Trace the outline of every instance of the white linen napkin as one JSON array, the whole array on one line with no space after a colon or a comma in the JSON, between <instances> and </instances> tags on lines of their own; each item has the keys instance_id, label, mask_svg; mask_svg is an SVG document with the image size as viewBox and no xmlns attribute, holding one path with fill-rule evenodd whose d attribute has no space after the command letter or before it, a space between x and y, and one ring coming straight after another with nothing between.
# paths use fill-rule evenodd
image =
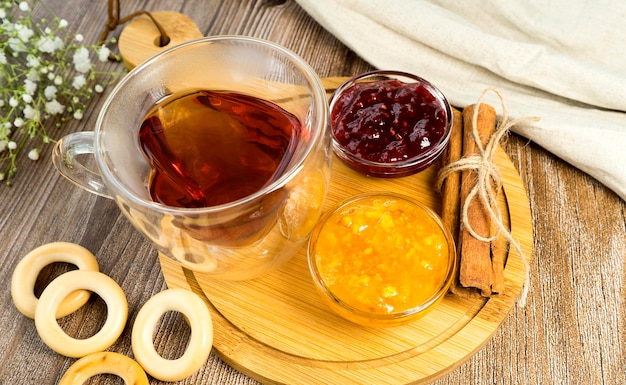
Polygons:
<instances>
[{"instance_id":1,"label":"white linen napkin","mask_svg":"<svg viewBox=\"0 0 626 385\"><path fill-rule=\"evenodd\" d=\"M615 0L523 0L512 2L493 0L466 1L450 0L295 0L320 24L374 67L407 71L427 79L441 89L452 105L460 107L475 103L484 89L490 87L498 89L503 96L511 119L536 115L540 121L517 126L512 129L594 177L626 200L626 27L626 2ZM484 100L499 110L499 101Z\"/></svg>"}]
</instances>

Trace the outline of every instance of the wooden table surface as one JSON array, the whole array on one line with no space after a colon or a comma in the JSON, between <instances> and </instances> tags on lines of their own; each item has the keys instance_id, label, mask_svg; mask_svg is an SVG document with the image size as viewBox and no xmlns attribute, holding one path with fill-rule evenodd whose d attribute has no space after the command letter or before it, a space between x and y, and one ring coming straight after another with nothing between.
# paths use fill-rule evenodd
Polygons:
<instances>
[{"instance_id":1,"label":"wooden table surface","mask_svg":"<svg viewBox=\"0 0 626 385\"><path fill-rule=\"evenodd\" d=\"M526 308L514 308L490 341L471 358L432 383L440 385L467 384L626 384L626 203L615 194L596 181L522 137L511 135L504 148L519 171L528 192L534 225L534 254L531 266L531 286ZM85 192L58 175L50 161L51 146L42 151L40 162L21 161L14 186L0 186L0 281L3 286L0 296L0 384L55 384L75 359L66 358L50 350L39 338L33 321L22 316L13 305L9 289L12 272L19 260L37 246L56 240L82 244L97 256L101 269L120 284L129 301L129 325L139 309L150 297L166 288L154 247L139 234L121 214L114 202ZM122 16L140 9L179 11L191 17L205 35L238 34L265 38L290 48L308 61L321 77L354 75L372 68L317 24L291 0L194 0L122 0ZM106 21L106 1L46 0L58 16L68 20L70 28L84 35L86 42L96 42ZM167 358L177 358L185 348L189 331L182 317L168 313L155 335L157 349ZM258 383L229 367L213 353L201 370L180 384L254 384ZM106 312L104 302L97 300L62 321L62 326L71 335L89 336L98 329ZM68 132L93 129L104 95L96 95L82 121L73 121L58 129L51 128L50 134L58 138ZM128 327L110 350L131 356L130 331ZM57 264L45 269L38 280L37 291L68 266ZM120 378L104 375L91 379L90 384L119 384ZM118 37L122 27L113 32ZM151 378L151 384L161 383Z\"/></svg>"}]
</instances>

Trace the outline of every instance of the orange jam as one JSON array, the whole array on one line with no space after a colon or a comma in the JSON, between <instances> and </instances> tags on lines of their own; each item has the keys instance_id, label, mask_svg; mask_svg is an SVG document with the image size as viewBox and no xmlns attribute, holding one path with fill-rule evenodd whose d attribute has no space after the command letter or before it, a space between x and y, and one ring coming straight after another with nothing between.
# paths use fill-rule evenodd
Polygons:
<instances>
[{"instance_id":1,"label":"orange jam","mask_svg":"<svg viewBox=\"0 0 626 385\"><path fill-rule=\"evenodd\" d=\"M412 201L398 196L386 195L369 195L346 203L328 216L316 235L312 258L318 271L318 277L336 302L343 302L356 311L377 315L386 315L410 312L432 302L434 297L445 294L453 266L454 250L449 249L448 239L435 214Z\"/></svg>"}]
</instances>

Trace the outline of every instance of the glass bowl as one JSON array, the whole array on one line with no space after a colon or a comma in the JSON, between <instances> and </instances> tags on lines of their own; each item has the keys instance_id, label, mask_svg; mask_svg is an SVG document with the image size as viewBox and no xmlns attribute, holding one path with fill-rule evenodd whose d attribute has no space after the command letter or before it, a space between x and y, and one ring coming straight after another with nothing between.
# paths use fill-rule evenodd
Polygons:
<instances>
[{"instance_id":1,"label":"glass bowl","mask_svg":"<svg viewBox=\"0 0 626 385\"><path fill-rule=\"evenodd\" d=\"M308 247L308 265L315 286L324 301L338 314L348 320L367 327L389 327L403 325L420 318L445 296L455 275L457 257L453 238L436 213L416 200L406 196L383 192L377 192L357 195L339 204L324 215L312 233Z\"/></svg>"},{"instance_id":2,"label":"glass bowl","mask_svg":"<svg viewBox=\"0 0 626 385\"><path fill-rule=\"evenodd\" d=\"M452 109L444 95L433 85L425 79L405 72L380 70L363 74L352 78L341 85L331 96L330 105L333 150L338 157L353 169L364 174L377 177L400 177L410 175L423 170L432 164L441 154L448 144L453 120Z\"/></svg>"}]
</instances>

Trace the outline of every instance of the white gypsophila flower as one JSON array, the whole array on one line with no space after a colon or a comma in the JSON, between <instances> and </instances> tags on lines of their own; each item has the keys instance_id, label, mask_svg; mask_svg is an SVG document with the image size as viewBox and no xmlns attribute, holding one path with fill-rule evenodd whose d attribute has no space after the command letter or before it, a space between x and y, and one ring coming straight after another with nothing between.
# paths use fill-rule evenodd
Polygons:
<instances>
[{"instance_id":1,"label":"white gypsophila flower","mask_svg":"<svg viewBox=\"0 0 626 385\"><path fill-rule=\"evenodd\" d=\"M7 60L6 55L3 51L0 51L0 64L4 65L7 64Z\"/></svg>"},{"instance_id":2,"label":"white gypsophila flower","mask_svg":"<svg viewBox=\"0 0 626 385\"><path fill-rule=\"evenodd\" d=\"M8 142L7 140L0 140L0 153L2 152L7 148Z\"/></svg>"},{"instance_id":3,"label":"white gypsophila flower","mask_svg":"<svg viewBox=\"0 0 626 385\"><path fill-rule=\"evenodd\" d=\"M78 42L82 42L84 39L83 35L81 34L76 34L75 36L75 40Z\"/></svg>"},{"instance_id":4,"label":"white gypsophila flower","mask_svg":"<svg viewBox=\"0 0 626 385\"><path fill-rule=\"evenodd\" d=\"M22 112L26 120L32 120L32 116L33 118L36 114L36 110L30 105L26 105L23 110Z\"/></svg>"},{"instance_id":5,"label":"white gypsophila flower","mask_svg":"<svg viewBox=\"0 0 626 385\"><path fill-rule=\"evenodd\" d=\"M28 80L30 80L34 82L39 82L41 78L38 70L34 68L31 68L28 72L26 76Z\"/></svg>"},{"instance_id":6,"label":"white gypsophila flower","mask_svg":"<svg viewBox=\"0 0 626 385\"><path fill-rule=\"evenodd\" d=\"M95 84L94 91L98 93L102 93L104 90L104 88L99 84L97 84L96 86Z\"/></svg>"},{"instance_id":7,"label":"white gypsophila flower","mask_svg":"<svg viewBox=\"0 0 626 385\"><path fill-rule=\"evenodd\" d=\"M44 95L47 100L51 100L54 99L58 91L58 90L54 85L50 85L46 87L44 91Z\"/></svg>"},{"instance_id":8,"label":"white gypsophila flower","mask_svg":"<svg viewBox=\"0 0 626 385\"><path fill-rule=\"evenodd\" d=\"M56 36L55 36L54 40L54 44L55 50L59 50L64 48L65 45L63 40L60 38ZM50 65L54 67L54 65L52 64Z\"/></svg>"},{"instance_id":9,"label":"white gypsophila flower","mask_svg":"<svg viewBox=\"0 0 626 385\"><path fill-rule=\"evenodd\" d=\"M17 149L17 143L13 141L9 141L7 145L7 147L9 150L13 150Z\"/></svg>"},{"instance_id":10,"label":"white gypsophila flower","mask_svg":"<svg viewBox=\"0 0 626 385\"><path fill-rule=\"evenodd\" d=\"M2 99L0 99L0 108L4 107L5 105L5 101Z\"/></svg>"},{"instance_id":11,"label":"white gypsophila flower","mask_svg":"<svg viewBox=\"0 0 626 385\"><path fill-rule=\"evenodd\" d=\"M2 26L4 30L9 32L14 30L14 24L10 21L8 19L4 19L2 22Z\"/></svg>"},{"instance_id":12,"label":"white gypsophila flower","mask_svg":"<svg viewBox=\"0 0 626 385\"><path fill-rule=\"evenodd\" d=\"M5 19L7 16L6 12L4 8L0 8L0 19Z\"/></svg>"},{"instance_id":13,"label":"white gypsophila flower","mask_svg":"<svg viewBox=\"0 0 626 385\"><path fill-rule=\"evenodd\" d=\"M36 149L31 149L28 154L28 158L31 160L35 161L39 159L39 150L35 148Z\"/></svg>"},{"instance_id":14,"label":"white gypsophila flower","mask_svg":"<svg viewBox=\"0 0 626 385\"><path fill-rule=\"evenodd\" d=\"M27 94L30 96L34 95L37 90L38 86L37 83L27 78L27 79L24 80L24 88Z\"/></svg>"},{"instance_id":15,"label":"white gypsophila flower","mask_svg":"<svg viewBox=\"0 0 626 385\"><path fill-rule=\"evenodd\" d=\"M62 85L63 84L63 80L62 77L58 76L57 75L54 79L54 84L58 86Z\"/></svg>"},{"instance_id":16,"label":"white gypsophila flower","mask_svg":"<svg viewBox=\"0 0 626 385\"><path fill-rule=\"evenodd\" d=\"M82 88L86 83L86 81L85 76L81 75L76 75L78 76L75 76L72 83L72 87L78 90Z\"/></svg>"},{"instance_id":17,"label":"white gypsophila flower","mask_svg":"<svg viewBox=\"0 0 626 385\"><path fill-rule=\"evenodd\" d=\"M19 3L19 9L24 12L27 12L30 8L29 4L25 1L23 1Z\"/></svg>"},{"instance_id":18,"label":"white gypsophila flower","mask_svg":"<svg viewBox=\"0 0 626 385\"><path fill-rule=\"evenodd\" d=\"M26 26L21 24L17 24L15 27L16 31L17 31L17 35L22 42L28 42L33 35L34 35L34 31Z\"/></svg>"},{"instance_id":19,"label":"white gypsophila flower","mask_svg":"<svg viewBox=\"0 0 626 385\"><path fill-rule=\"evenodd\" d=\"M73 115L74 119L77 120L81 120L83 118L83 114L82 110L76 110Z\"/></svg>"},{"instance_id":20,"label":"white gypsophila flower","mask_svg":"<svg viewBox=\"0 0 626 385\"><path fill-rule=\"evenodd\" d=\"M89 56L89 52L86 47L81 47L75 51L73 57L73 61L75 69L80 73L84 73L88 72L91 68L91 62Z\"/></svg>"},{"instance_id":21,"label":"white gypsophila flower","mask_svg":"<svg viewBox=\"0 0 626 385\"><path fill-rule=\"evenodd\" d=\"M18 127L20 127L24 124L24 120L21 118L19 117L15 119L13 123L14 127L20 128Z\"/></svg>"},{"instance_id":22,"label":"white gypsophila flower","mask_svg":"<svg viewBox=\"0 0 626 385\"><path fill-rule=\"evenodd\" d=\"M16 107L20 104L19 103L17 99L18 98L12 97L9 100L9 105L12 107Z\"/></svg>"},{"instance_id":23,"label":"white gypsophila flower","mask_svg":"<svg viewBox=\"0 0 626 385\"><path fill-rule=\"evenodd\" d=\"M64 44L60 38L51 36L44 36L39 39L37 43L37 48L40 52L45 53L53 53L63 48Z\"/></svg>"},{"instance_id":24,"label":"white gypsophila flower","mask_svg":"<svg viewBox=\"0 0 626 385\"><path fill-rule=\"evenodd\" d=\"M40 66L40 59L35 56L31 54L30 53L27 57L27 66L32 68L36 68Z\"/></svg>"},{"instance_id":25,"label":"white gypsophila flower","mask_svg":"<svg viewBox=\"0 0 626 385\"><path fill-rule=\"evenodd\" d=\"M100 47L100 48L98 51L98 57L99 61L104 62L108 61L108 59L110 55L110 49L104 45Z\"/></svg>"},{"instance_id":26,"label":"white gypsophila flower","mask_svg":"<svg viewBox=\"0 0 626 385\"><path fill-rule=\"evenodd\" d=\"M40 115L39 111L32 106L28 105L24 108L23 113L24 117L29 120L37 122L41 121L40 120Z\"/></svg>"},{"instance_id":27,"label":"white gypsophila flower","mask_svg":"<svg viewBox=\"0 0 626 385\"><path fill-rule=\"evenodd\" d=\"M23 41L17 38L13 37L7 40L7 42L11 51L12 51L14 56L15 56L20 53L28 51L27 50L27 48Z\"/></svg>"},{"instance_id":28,"label":"white gypsophila flower","mask_svg":"<svg viewBox=\"0 0 626 385\"><path fill-rule=\"evenodd\" d=\"M33 99L31 95L29 94L23 94L22 96L22 100L26 103L32 103Z\"/></svg>"},{"instance_id":29,"label":"white gypsophila flower","mask_svg":"<svg viewBox=\"0 0 626 385\"><path fill-rule=\"evenodd\" d=\"M64 19L60 19L62 20L59 20L59 25L58 25L60 29L63 29L67 27L68 25L68 21Z\"/></svg>"},{"instance_id":30,"label":"white gypsophila flower","mask_svg":"<svg viewBox=\"0 0 626 385\"><path fill-rule=\"evenodd\" d=\"M48 114L53 115L61 114L65 110L65 106L64 106L59 102L56 99L45 103L45 110Z\"/></svg>"}]
</instances>

